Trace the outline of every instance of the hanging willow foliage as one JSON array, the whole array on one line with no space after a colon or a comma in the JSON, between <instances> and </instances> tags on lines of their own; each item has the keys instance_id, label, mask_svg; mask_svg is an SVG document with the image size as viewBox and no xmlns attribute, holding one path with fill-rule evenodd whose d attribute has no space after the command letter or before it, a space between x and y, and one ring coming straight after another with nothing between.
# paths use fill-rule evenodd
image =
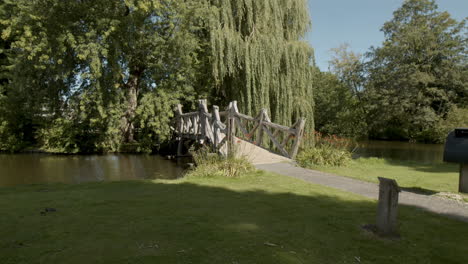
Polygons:
<instances>
[{"instance_id":1,"label":"hanging willow foliage","mask_svg":"<svg viewBox=\"0 0 468 264\"><path fill-rule=\"evenodd\" d=\"M287 125L291 124L299 117L307 117L307 129L313 129L313 103L311 66L313 59L313 48L303 40L304 35L310 26L310 21L306 0L240 0L236 1L226 0L209 0L213 8L213 17L210 23L210 36L212 56L211 66L216 88L217 96L222 97L226 100L238 100L242 112L252 115L258 112L260 108L268 108L273 121Z\"/></svg>"}]
</instances>

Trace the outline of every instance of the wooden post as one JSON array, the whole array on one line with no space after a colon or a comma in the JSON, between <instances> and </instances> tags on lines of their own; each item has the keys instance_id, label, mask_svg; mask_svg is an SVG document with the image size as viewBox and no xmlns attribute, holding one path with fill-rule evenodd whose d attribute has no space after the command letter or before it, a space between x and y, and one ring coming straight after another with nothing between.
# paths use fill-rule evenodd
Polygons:
<instances>
[{"instance_id":1,"label":"wooden post","mask_svg":"<svg viewBox=\"0 0 468 264\"><path fill-rule=\"evenodd\" d=\"M261 112L259 116L258 126L257 129L258 129L257 134L257 145L260 146L261 146L263 139L263 121L264 121L267 110L265 109L261 109Z\"/></svg>"},{"instance_id":2,"label":"wooden post","mask_svg":"<svg viewBox=\"0 0 468 264\"><path fill-rule=\"evenodd\" d=\"M206 113L208 113L207 108L207 100L205 99L200 99L199 102L198 117L200 125L200 130L201 136L200 143L203 144L207 136L206 132L207 124L207 120Z\"/></svg>"},{"instance_id":3,"label":"wooden post","mask_svg":"<svg viewBox=\"0 0 468 264\"><path fill-rule=\"evenodd\" d=\"M182 105L180 104L178 104L176 110L177 125L178 133L178 139L177 156L182 156L183 140L182 138L183 136L184 123L182 115Z\"/></svg>"},{"instance_id":4,"label":"wooden post","mask_svg":"<svg viewBox=\"0 0 468 264\"><path fill-rule=\"evenodd\" d=\"M226 138L227 150L227 154L229 155L231 145L230 147L230 145L231 139L230 141L231 133L231 121L230 123L231 118L231 114L232 102L230 102L227 109L226 110L226 125L227 127L225 136Z\"/></svg>"},{"instance_id":5,"label":"wooden post","mask_svg":"<svg viewBox=\"0 0 468 264\"><path fill-rule=\"evenodd\" d=\"M232 105L230 119L231 125L230 138L232 146L234 146L235 141L236 129L236 120L234 120L238 117L235 115L239 113L238 112L237 101L232 101ZM231 149L232 152L234 149ZM230 153L232 154L234 153Z\"/></svg>"},{"instance_id":6,"label":"wooden post","mask_svg":"<svg viewBox=\"0 0 468 264\"><path fill-rule=\"evenodd\" d=\"M468 193L468 164L460 164L459 184L459 192L462 193Z\"/></svg>"},{"instance_id":7,"label":"wooden post","mask_svg":"<svg viewBox=\"0 0 468 264\"><path fill-rule=\"evenodd\" d=\"M213 126L212 124L213 130L213 146L215 153L217 153L219 141L219 131L218 122L220 122L219 106L213 106L212 117Z\"/></svg>"},{"instance_id":8,"label":"wooden post","mask_svg":"<svg viewBox=\"0 0 468 264\"><path fill-rule=\"evenodd\" d=\"M378 177L379 181L379 195L377 215L377 232L382 235L389 236L397 236L398 234L397 214L398 204L398 198L400 190L399 186L395 180L386 178Z\"/></svg>"},{"instance_id":9,"label":"wooden post","mask_svg":"<svg viewBox=\"0 0 468 264\"><path fill-rule=\"evenodd\" d=\"M305 118L300 118L298 122L297 122L295 139L292 148L291 155L291 159L295 159L296 155L297 155L298 151L303 135L304 128L305 124Z\"/></svg>"}]
</instances>

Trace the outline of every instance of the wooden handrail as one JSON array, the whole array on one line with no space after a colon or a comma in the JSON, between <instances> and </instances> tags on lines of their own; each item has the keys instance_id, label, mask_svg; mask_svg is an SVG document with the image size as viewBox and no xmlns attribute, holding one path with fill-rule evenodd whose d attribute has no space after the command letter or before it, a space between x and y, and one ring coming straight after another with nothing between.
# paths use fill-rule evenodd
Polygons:
<instances>
[{"instance_id":1,"label":"wooden handrail","mask_svg":"<svg viewBox=\"0 0 468 264\"><path fill-rule=\"evenodd\" d=\"M236 101L231 101L225 111L219 111L219 106L213 106L212 113L208 112L207 104L206 100L198 100L198 112L193 112L183 113L181 104L176 106L175 113L175 131L179 142L178 153L180 156L182 138L189 138L195 139L202 143L209 142L215 151L219 151L227 142L227 155L234 150L233 145L236 134L240 133L240 137L259 146L265 143L263 137L265 133L268 137L268 139L279 152L283 156L294 159L297 154L299 146L302 140L305 123L305 118L300 118L290 127L271 122L266 109L262 109L256 117L253 117L240 113ZM292 145L287 144L290 139L294 139ZM221 117L225 117L224 124L221 120ZM247 126L249 122L252 123L252 127ZM289 152L287 146L292 146ZM253 141L254 134L256 141ZM285 136L281 139L282 134Z\"/></svg>"}]
</instances>

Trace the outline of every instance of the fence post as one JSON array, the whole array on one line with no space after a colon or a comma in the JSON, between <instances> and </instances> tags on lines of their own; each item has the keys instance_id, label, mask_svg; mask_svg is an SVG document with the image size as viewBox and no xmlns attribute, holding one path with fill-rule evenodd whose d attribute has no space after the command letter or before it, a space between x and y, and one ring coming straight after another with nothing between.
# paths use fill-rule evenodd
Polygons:
<instances>
[{"instance_id":1,"label":"fence post","mask_svg":"<svg viewBox=\"0 0 468 264\"><path fill-rule=\"evenodd\" d=\"M397 224L397 220L398 198L400 189L397 183L394 179L390 179L378 177L379 181L379 195L377 217L377 231L382 235L398 235Z\"/></svg>"},{"instance_id":2,"label":"fence post","mask_svg":"<svg viewBox=\"0 0 468 264\"><path fill-rule=\"evenodd\" d=\"M303 133L305 125L305 118L300 118L298 122L297 122L295 139L292 147L291 158L291 159L295 159L296 155L297 155L298 151L303 135Z\"/></svg>"}]
</instances>

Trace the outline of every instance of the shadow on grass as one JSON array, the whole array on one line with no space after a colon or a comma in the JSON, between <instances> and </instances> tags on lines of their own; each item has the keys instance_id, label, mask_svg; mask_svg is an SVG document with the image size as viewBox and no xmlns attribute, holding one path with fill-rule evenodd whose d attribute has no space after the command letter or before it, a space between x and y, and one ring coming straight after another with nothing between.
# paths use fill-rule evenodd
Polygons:
<instances>
[{"instance_id":1,"label":"shadow on grass","mask_svg":"<svg viewBox=\"0 0 468 264\"><path fill-rule=\"evenodd\" d=\"M426 195L433 195L438 193L438 191L436 191L419 187L399 187L404 191L409 192L417 194Z\"/></svg>"},{"instance_id":2,"label":"shadow on grass","mask_svg":"<svg viewBox=\"0 0 468 264\"><path fill-rule=\"evenodd\" d=\"M302 189L303 194L270 192L258 190L238 191L189 183L168 184L145 181L97 183L70 186L56 185L0 189L0 206L3 212L0 216L2 231L0 243L0 263L359 263L467 263L466 246L468 234L468 226L464 223L444 218L407 207L401 207L399 215L402 241L390 241L379 239L361 229L362 224L374 223L376 203L347 194L320 189L311 185ZM46 206L57 210L41 216L40 211Z\"/></svg>"}]
</instances>

